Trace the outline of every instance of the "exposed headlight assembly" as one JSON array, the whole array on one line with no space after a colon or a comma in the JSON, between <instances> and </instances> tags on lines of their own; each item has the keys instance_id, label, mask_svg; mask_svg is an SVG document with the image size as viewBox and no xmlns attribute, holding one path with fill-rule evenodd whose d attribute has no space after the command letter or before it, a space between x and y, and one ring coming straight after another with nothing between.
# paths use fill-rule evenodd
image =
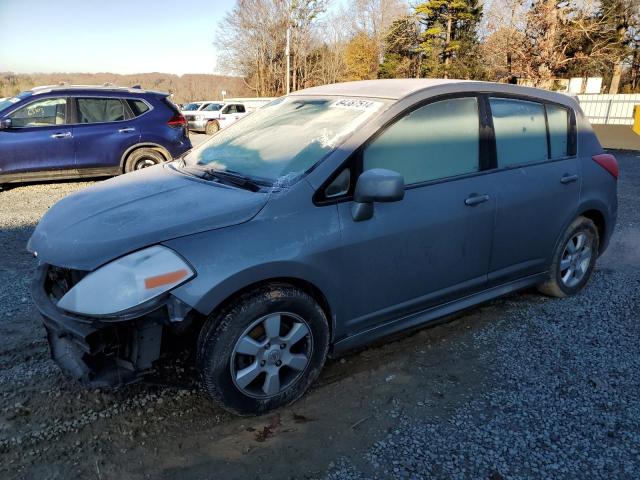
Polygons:
<instances>
[{"instance_id":1,"label":"exposed headlight assembly","mask_svg":"<svg viewBox=\"0 0 640 480\"><path fill-rule=\"evenodd\" d=\"M117 259L88 274L61 298L57 306L65 310L86 315L111 315L137 306L155 298L193 277L196 273L180 256L170 249L162 246L152 246Z\"/></svg>"}]
</instances>

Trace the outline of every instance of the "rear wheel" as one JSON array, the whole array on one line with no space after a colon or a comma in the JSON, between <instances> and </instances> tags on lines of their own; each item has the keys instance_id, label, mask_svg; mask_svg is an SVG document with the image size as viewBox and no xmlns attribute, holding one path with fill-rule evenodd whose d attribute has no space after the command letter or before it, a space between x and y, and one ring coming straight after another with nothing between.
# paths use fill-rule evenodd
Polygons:
<instances>
[{"instance_id":1,"label":"rear wheel","mask_svg":"<svg viewBox=\"0 0 640 480\"><path fill-rule=\"evenodd\" d=\"M327 320L322 309L306 292L287 284L273 284L253 291L240 297L230 308L208 319L201 332L198 343L197 363L205 390L219 404L228 411L240 415L250 415L261 414L293 402L301 396L318 376L325 361L329 344L329 330Z\"/></svg>"},{"instance_id":2,"label":"rear wheel","mask_svg":"<svg viewBox=\"0 0 640 480\"><path fill-rule=\"evenodd\" d=\"M165 158L161 153L156 150L149 148L139 148L130 153L126 160L124 169L125 173L145 168L164 162Z\"/></svg>"},{"instance_id":3,"label":"rear wheel","mask_svg":"<svg viewBox=\"0 0 640 480\"><path fill-rule=\"evenodd\" d=\"M218 122L216 121L211 121L206 124L205 131L206 135L212 135L216 133L220 130L220 126Z\"/></svg>"},{"instance_id":4,"label":"rear wheel","mask_svg":"<svg viewBox=\"0 0 640 480\"><path fill-rule=\"evenodd\" d=\"M597 227L590 219L581 216L575 219L565 233L554 255L550 271L550 279L538 287L541 292L549 296L564 297L576 294L583 289L591 276L594 269L599 248L599 237Z\"/></svg>"}]
</instances>

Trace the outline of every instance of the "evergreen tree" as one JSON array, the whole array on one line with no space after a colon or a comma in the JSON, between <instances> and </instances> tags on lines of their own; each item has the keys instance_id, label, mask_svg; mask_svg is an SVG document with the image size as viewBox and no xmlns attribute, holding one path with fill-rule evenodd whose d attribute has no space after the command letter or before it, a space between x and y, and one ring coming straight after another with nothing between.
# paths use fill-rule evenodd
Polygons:
<instances>
[{"instance_id":1,"label":"evergreen tree","mask_svg":"<svg viewBox=\"0 0 640 480\"><path fill-rule=\"evenodd\" d=\"M477 0L428 0L419 4L415 8L415 12L424 29L421 46L425 59L423 66L427 75L444 77L455 76L470 78L478 76L481 63L477 61L478 49L477 27L482 17L482 7Z\"/></svg>"}]
</instances>

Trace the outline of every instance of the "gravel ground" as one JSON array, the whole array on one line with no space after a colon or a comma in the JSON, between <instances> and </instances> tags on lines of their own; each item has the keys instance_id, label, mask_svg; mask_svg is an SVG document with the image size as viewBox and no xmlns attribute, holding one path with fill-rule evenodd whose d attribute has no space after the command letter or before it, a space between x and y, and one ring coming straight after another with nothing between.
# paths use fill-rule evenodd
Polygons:
<instances>
[{"instance_id":1,"label":"gravel ground","mask_svg":"<svg viewBox=\"0 0 640 480\"><path fill-rule=\"evenodd\" d=\"M266 417L239 419L218 410L195 388L189 363L180 363L169 371L183 385L137 385L114 391L86 390L64 379L48 356L41 324L29 297L28 286L35 262L23 248L34 226L46 209L60 198L90 183L71 182L23 186L0 192L0 392L0 478L136 478L272 478L359 479L372 478L640 478L640 348L640 298L640 154L617 152L621 167L619 223L614 239L585 292L571 299L550 299L531 291L511 295L465 313L451 321L329 363L312 391L296 404Z\"/></svg>"}]
</instances>

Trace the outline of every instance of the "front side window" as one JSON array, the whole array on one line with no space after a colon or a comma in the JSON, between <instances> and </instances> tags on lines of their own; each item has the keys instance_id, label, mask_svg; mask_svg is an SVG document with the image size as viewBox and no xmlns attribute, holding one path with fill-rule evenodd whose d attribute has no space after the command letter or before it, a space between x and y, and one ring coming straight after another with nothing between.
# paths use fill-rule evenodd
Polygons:
<instances>
[{"instance_id":1,"label":"front side window","mask_svg":"<svg viewBox=\"0 0 640 480\"><path fill-rule=\"evenodd\" d=\"M61 125L66 123L66 98L45 98L31 103L13 112L9 117L12 123L12 127L33 127Z\"/></svg>"},{"instance_id":2,"label":"front side window","mask_svg":"<svg viewBox=\"0 0 640 480\"><path fill-rule=\"evenodd\" d=\"M499 168L513 165L538 162L547 160L548 156L547 145L547 135L544 106L539 103L514 99L498 98L490 98L490 104L493 120L497 153L497 164Z\"/></svg>"},{"instance_id":3,"label":"front side window","mask_svg":"<svg viewBox=\"0 0 640 480\"><path fill-rule=\"evenodd\" d=\"M550 145L551 158L554 159L566 157L568 153L569 125L569 113L566 108L550 104L546 106Z\"/></svg>"},{"instance_id":4,"label":"front side window","mask_svg":"<svg viewBox=\"0 0 640 480\"><path fill-rule=\"evenodd\" d=\"M272 183L287 184L294 181L336 148L355 131L388 105L388 101L360 98L338 97L307 97L292 96L281 98L256 111L221 131L184 157L186 165L205 169L224 170L266 180Z\"/></svg>"},{"instance_id":5,"label":"front side window","mask_svg":"<svg viewBox=\"0 0 640 480\"><path fill-rule=\"evenodd\" d=\"M125 108L123 102L116 98L77 98L78 114L78 123L99 123L119 121L125 120Z\"/></svg>"},{"instance_id":6,"label":"front side window","mask_svg":"<svg viewBox=\"0 0 640 480\"><path fill-rule=\"evenodd\" d=\"M207 111L218 111L222 108L222 104L214 103L208 105L202 110Z\"/></svg>"},{"instance_id":7,"label":"front side window","mask_svg":"<svg viewBox=\"0 0 640 480\"><path fill-rule=\"evenodd\" d=\"M445 178L478 171L480 134L478 106L476 97L465 97L438 101L419 108L409 113L386 130L363 150L363 169L383 168L395 171L403 175L406 184L410 184Z\"/></svg>"}]
</instances>

